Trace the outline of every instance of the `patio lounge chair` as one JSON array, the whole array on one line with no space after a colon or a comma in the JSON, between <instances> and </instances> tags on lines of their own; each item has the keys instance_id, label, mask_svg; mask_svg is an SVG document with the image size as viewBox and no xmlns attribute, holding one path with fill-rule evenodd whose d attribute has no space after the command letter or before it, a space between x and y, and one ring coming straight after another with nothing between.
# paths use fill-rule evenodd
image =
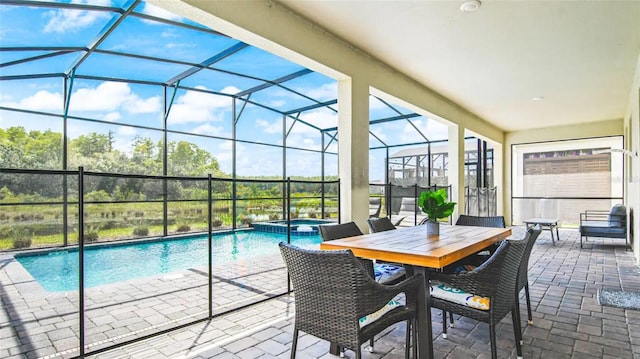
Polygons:
<instances>
[{"instance_id":1,"label":"patio lounge chair","mask_svg":"<svg viewBox=\"0 0 640 359\"><path fill-rule=\"evenodd\" d=\"M371 218L380 216L380 214L382 206L382 202L380 197L370 197L369 200L369 217Z\"/></svg>"},{"instance_id":2,"label":"patio lounge chair","mask_svg":"<svg viewBox=\"0 0 640 359\"><path fill-rule=\"evenodd\" d=\"M295 318L290 358L295 359L299 331L327 340L334 344L354 351L356 359L361 359L361 345L391 325L403 321L407 323L405 358L409 359L410 334L414 333L413 353L416 358L416 338L412 323L416 319L419 293L424 290L424 278L419 274L393 286L386 286L373 281L350 250L324 251L303 249L281 242L279 246L290 275L295 295ZM405 294L406 301L403 305L395 297L401 293Z\"/></svg>"},{"instance_id":3,"label":"patio lounge chair","mask_svg":"<svg viewBox=\"0 0 640 359\"><path fill-rule=\"evenodd\" d=\"M627 214L626 207L620 203L611 208L610 212L598 210L588 210L580 214L580 224L579 228L580 236L580 247L583 248L583 240L585 241L590 237L595 237L616 238L625 239L625 244L628 249L630 247L627 232Z\"/></svg>"}]
</instances>

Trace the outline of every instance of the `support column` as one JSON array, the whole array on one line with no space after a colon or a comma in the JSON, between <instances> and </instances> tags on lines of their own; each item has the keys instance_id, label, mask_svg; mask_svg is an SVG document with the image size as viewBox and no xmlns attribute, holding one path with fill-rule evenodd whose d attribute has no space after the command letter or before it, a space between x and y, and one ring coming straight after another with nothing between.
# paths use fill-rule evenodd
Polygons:
<instances>
[{"instance_id":1,"label":"support column","mask_svg":"<svg viewBox=\"0 0 640 359\"><path fill-rule=\"evenodd\" d=\"M453 124L449 124L448 129L448 182L452 187L450 201L455 201L457 205L452 217L454 223L459 215L465 213L465 195L464 191L465 181L464 175L465 151L464 128L461 126Z\"/></svg>"},{"instance_id":2,"label":"support column","mask_svg":"<svg viewBox=\"0 0 640 359\"><path fill-rule=\"evenodd\" d=\"M369 187L369 87L365 80L351 79L338 80L338 102L339 106L338 123L338 162L340 182L340 216L341 222L355 221L364 232L368 232L367 220L369 211L368 207Z\"/></svg>"}]
</instances>

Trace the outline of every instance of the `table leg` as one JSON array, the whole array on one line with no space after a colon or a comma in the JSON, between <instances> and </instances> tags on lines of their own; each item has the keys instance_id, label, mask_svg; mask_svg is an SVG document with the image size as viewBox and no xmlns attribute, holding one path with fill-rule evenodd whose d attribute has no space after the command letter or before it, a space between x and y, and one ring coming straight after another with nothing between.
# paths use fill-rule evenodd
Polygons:
<instances>
[{"instance_id":1,"label":"table leg","mask_svg":"<svg viewBox=\"0 0 640 359\"><path fill-rule=\"evenodd\" d=\"M340 348L338 344L333 342L330 343L330 348L329 353L333 355L339 356L340 354Z\"/></svg>"},{"instance_id":2,"label":"table leg","mask_svg":"<svg viewBox=\"0 0 640 359\"><path fill-rule=\"evenodd\" d=\"M556 230L556 237L559 242L559 232L557 222L555 226L554 226Z\"/></svg>"},{"instance_id":3,"label":"table leg","mask_svg":"<svg viewBox=\"0 0 640 359\"><path fill-rule=\"evenodd\" d=\"M555 247L554 229L554 227L551 223L551 225L549 225L549 230L551 235L552 243Z\"/></svg>"},{"instance_id":4,"label":"table leg","mask_svg":"<svg viewBox=\"0 0 640 359\"><path fill-rule=\"evenodd\" d=\"M424 294L419 296L417 319L417 328L418 338L416 341L418 352L418 358L423 359L434 359L433 346L432 324L431 315L430 297L429 284L429 272L424 267L414 266L413 269L415 274L420 273L425 277L425 289Z\"/></svg>"}]
</instances>

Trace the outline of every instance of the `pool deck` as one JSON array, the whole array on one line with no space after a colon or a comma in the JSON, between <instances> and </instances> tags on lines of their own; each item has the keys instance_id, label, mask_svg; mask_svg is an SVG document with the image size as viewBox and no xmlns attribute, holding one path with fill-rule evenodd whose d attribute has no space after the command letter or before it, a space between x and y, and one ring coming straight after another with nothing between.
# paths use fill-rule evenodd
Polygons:
<instances>
[{"instance_id":1,"label":"pool deck","mask_svg":"<svg viewBox=\"0 0 640 359\"><path fill-rule=\"evenodd\" d=\"M581 250L577 230L561 229L561 240L554 247L547 232L543 234L534 248L530 264L530 280L534 320L534 326L528 325L523 317L524 358L640 358L640 312L600 306L596 299L596 291L600 288L640 291L640 271L631 252L627 252L618 240L599 239L590 242ZM294 297L286 295L203 322L99 354L95 358L289 358L294 308ZM99 287L87 290L87 343L93 351L110 343L144 335L203 316L207 310L207 294L206 277L198 270L180 272L181 276L168 276ZM0 314L0 358L65 358L77 355L77 294L73 292L47 294L16 262L0 256L0 293L4 307ZM283 263L274 256L273 261L265 260L250 262L231 268L216 268L222 275L216 278L215 303L217 310L239 306L242 299L265 298L268 291L282 287L284 268L277 269ZM435 358L488 358L489 340L486 324L459 317L447 340L441 337L440 311L433 311ZM402 358L404 347L404 323L388 329L376 339L375 353L364 353L363 358ZM304 334L299 341L298 358L338 358L328 354L327 342ZM510 317L506 318L497 327L499 358L516 358ZM515 227L514 238L523 235L522 227ZM524 294L520 304L524 313Z\"/></svg>"}]
</instances>

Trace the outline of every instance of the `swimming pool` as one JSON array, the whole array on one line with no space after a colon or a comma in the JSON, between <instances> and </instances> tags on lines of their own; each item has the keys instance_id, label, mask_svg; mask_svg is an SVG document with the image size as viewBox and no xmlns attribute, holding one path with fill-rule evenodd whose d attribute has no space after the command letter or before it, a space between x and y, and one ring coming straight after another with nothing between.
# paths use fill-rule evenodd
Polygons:
<instances>
[{"instance_id":1,"label":"swimming pool","mask_svg":"<svg viewBox=\"0 0 640 359\"><path fill-rule=\"evenodd\" d=\"M170 239L86 248L84 257L85 267L85 288L139 278L168 273L189 268L206 267L208 263L207 248L207 236ZM73 250L58 250L36 255L16 255L16 259L46 291L54 292L78 290L78 251ZM240 231L233 233L217 234L213 236L212 264L217 265L279 252L278 243L287 240L286 235L253 231ZM291 242L302 247L322 242L320 236L291 237Z\"/></svg>"}]
</instances>

